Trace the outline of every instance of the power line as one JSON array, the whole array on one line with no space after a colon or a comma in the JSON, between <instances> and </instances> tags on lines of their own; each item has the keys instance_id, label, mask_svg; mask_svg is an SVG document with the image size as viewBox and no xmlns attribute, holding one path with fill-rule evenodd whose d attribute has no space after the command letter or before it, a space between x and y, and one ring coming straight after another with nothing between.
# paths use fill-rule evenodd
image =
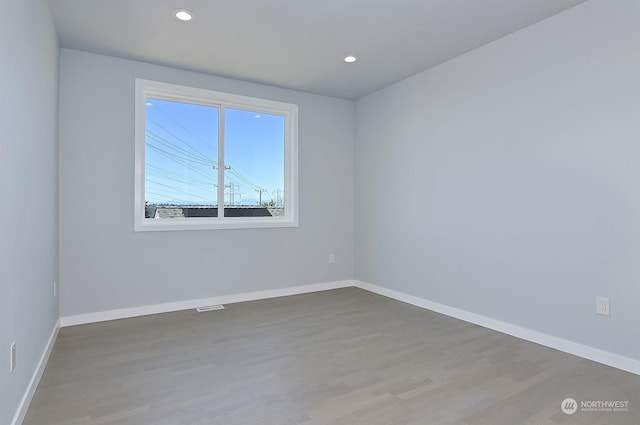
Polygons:
<instances>
[{"instance_id":1,"label":"power line","mask_svg":"<svg viewBox=\"0 0 640 425\"><path fill-rule=\"evenodd\" d=\"M175 192L182 193L198 198L208 201L210 201L210 199L203 196L198 196L194 194L191 192L179 189L176 188L153 180L147 179L146 182L155 184L161 186L165 187Z\"/></svg>"},{"instance_id":2,"label":"power line","mask_svg":"<svg viewBox=\"0 0 640 425\"><path fill-rule=\"evenodd\" d=\"M212 148L214 148L214 146L210 146L206 141L194 133L190 130L168 113L161 108L156 104L154 104L156 110L157 110L166 116L174 122L183 129L199 140L206 146ZM216 115L220 114L219 113L219 108L215 107L210 107L216 109Z\"/></svg>"},{"instance_id":3,"label":"power line","mask_svg":"<svg viewBox=\"0 0 640 425\"><path fill-rule=\"evenodd\" d=\"M181 138L158 123L151 118L147 116L147 120L151 122L184 144L202 156L202 157L207 158L207 156L194 147L192 145L185 141Z\"/></svg>"},{"instance_id":4,"label":"power line","mask_svg":"<svg viewBox=\"0 0 640 425\"><path fill-rule=\"evenodd\" d=\"M163 177L172 181L175 181L187 184L200 185L209 186L214 185L215 181L212 177L212 180L207 182L206 181L190 179L185 181L182 176L175 173L172 173L162 168L155 166L151 164L147 164L145 170L147 174L153 174L159 177Z\"/></svg>"},{"instance_id":5,"label":"power line","mask_svg":"<svg viewBox=\"0 0 640 425\"><path fill-rule=\"evenodd\" d=\"M177 157L177 155L171 153L152 145L148 144L147 147L161 154L186 168L187 168L209 179L211 176L194 167L187 163L185 165L183 158Z\"/></svg>"},{"instance_id":6,"label":"power line","mask_svg":"<svg viewBox=\"0 0 640 425\"><path fill-rule=\"evenodd\" d=\"M211 165L215 164L215 162L206 157L194 154L184 149L148 130L147 131L147 139L150 139L166 147L177 151L176 155L177 154L183 155L185 159L205 165ZM148 140L146 144L149 144Z\"/></svg>"}]
</instances>

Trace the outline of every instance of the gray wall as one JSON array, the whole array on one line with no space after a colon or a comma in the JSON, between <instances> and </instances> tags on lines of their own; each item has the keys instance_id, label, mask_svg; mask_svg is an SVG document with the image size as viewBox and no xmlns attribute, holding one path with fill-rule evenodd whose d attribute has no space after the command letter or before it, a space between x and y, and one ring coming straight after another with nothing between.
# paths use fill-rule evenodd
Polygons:
<instances>
[{"instance_id":1,"label":"gray wall","mask_svg":"<svg viewBox=\"0 0 640 425\"><path fill-rule=\"evenodd\" d=\"M58 300L53 298L53 282L58 276L57 138L58 134L58 49L56 36L47 2L40 0L2 0L3 12L0 16L0 158L0 197L2 201L0 214L0 424L5 425L11 422L58 318ZM17 341L17 369L9 375L9 348L12 341Z\"/></svg>"},{"instance_id":2,"label":"gray wall","mask_svg":"<svg viewBox=\"0 0 640 425\"><path fill-rule=\"evenodd\" d=\"M61 49L60 115L60 239L61 316L100 311L349 279L353 278L353 144L354 106L353 102L115 58ZM133 233L134 149L134 81L136 77L299 104L299 148L300 226L296 228ZM336 253L336 264L328 264L329 253Z\"/></svg>"},{"instance_id":3,"label":"gray wall","mask_svg":"<svg viewBox=\"0 0 640 425\"><path fill-rule=\"evenodd\" d=\"M356 279L640 360L640 53L640 3L636 0L593 0L356 101ZM595 296L608 296L611 300L611 317L595 315Z\"/></svg>"}]
</instances>

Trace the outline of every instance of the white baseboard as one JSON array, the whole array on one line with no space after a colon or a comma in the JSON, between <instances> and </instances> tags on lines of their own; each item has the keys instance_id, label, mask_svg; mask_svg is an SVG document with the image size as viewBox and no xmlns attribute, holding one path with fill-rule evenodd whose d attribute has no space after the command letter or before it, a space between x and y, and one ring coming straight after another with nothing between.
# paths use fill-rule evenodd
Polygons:
<instances>
[{"instance_id":1,"label":"white baseboard","mask_svg":"<svg viewBox=\"0 0 640 425\"><path fill-rule=\"evenodd\" d=\"M52 350L55 343L60 326L60 319L56 323L41 357L33 374L26 391L19 405L11 425L18 425L22 424L44 371L48 362Z\"/></svg>"},{"instance_id":2,"label":"white baseboard","mask_svg":"<svg viewBox=\"0 0 640 425\"><path fill-rule=\"evenodd\" d=\"M349 280L342 281L330 282L253 292L190 300L160 304L142 306L61 317L60 322L61 327L65 327L120 319L191 309L203 306L221 304L227 304L286 296L316 292L353 286L353 281Z\"/></svg>"},{"instance_id":3,"label":"white baseboard","mask_svg":"<svg viewBox=\"0 0 640 425\"><path fill-rule=\"evenodd\" d=\"M585 345L546 334L466 311L375 285L360 281L354 281L354 286L381 295L471 323L558 350L567 353L639 375L640 375L640 360L630 358Z\"/></svg>"},{"instance_id":4,"label":"white baseboard","mask_svg":"<svg viewBox=\"0 0 640 425\"><path fill-rule=\"evenodd\" d=\"M59 326L64 327L168 312L191 309L201 306L220 304L227 304L316 292L354 286L381 295L471 323L574 355L636 374L640 376L640 360L630 358L522 327L449 306L361 281L344 280L340 281L245 293L215 297L105 311L92 313L61 317Z\"/></svg>"}]
</instances>

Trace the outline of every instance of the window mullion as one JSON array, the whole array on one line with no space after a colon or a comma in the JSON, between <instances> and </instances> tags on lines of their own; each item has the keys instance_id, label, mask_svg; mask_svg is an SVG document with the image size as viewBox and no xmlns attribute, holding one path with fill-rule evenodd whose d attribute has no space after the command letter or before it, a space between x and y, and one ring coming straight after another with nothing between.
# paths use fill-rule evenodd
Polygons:
<instances>
[{"instance_id":1,"label":"window mullion","mask_svg":"<svg viewBox=\"0 0 640 425\"><path fill-rule=\"evenodd\" d=\"M225 132L224 130L225 118L225 109L224 105L220 105L218 116L218 190L217 194L218 204L218 218L224 218L224 200L225 181L224 177L225 167L224 150L225 140L224 136Z\"/></svg>"}]
</instances>

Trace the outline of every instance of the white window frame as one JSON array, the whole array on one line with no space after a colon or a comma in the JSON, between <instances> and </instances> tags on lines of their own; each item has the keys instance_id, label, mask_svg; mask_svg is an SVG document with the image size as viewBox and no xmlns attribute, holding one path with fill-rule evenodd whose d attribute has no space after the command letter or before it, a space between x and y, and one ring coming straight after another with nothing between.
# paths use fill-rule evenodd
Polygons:
<instances>
[{"instance_id":1,"label":"white window frame","mask_svg":"<svg viewBox=\"0 0 640 425\"><path fill-rule=\"evenodd\" d=\"M214 91L142 79L135 79L135 168L134 231L166 231L290 227L298 227L298 105ZM218 205L220 217L209 217L158 219L145 219L145 146L146 102L148 97L211 106L219 108L219 117L218 182L224 181L224 108L234 108L284 116L285 123L284 151L285 155L284 186L285 211L283 216L275 217L224 217L224 193L220 189L218 193Z\"/></svg>"}]
</instances>

